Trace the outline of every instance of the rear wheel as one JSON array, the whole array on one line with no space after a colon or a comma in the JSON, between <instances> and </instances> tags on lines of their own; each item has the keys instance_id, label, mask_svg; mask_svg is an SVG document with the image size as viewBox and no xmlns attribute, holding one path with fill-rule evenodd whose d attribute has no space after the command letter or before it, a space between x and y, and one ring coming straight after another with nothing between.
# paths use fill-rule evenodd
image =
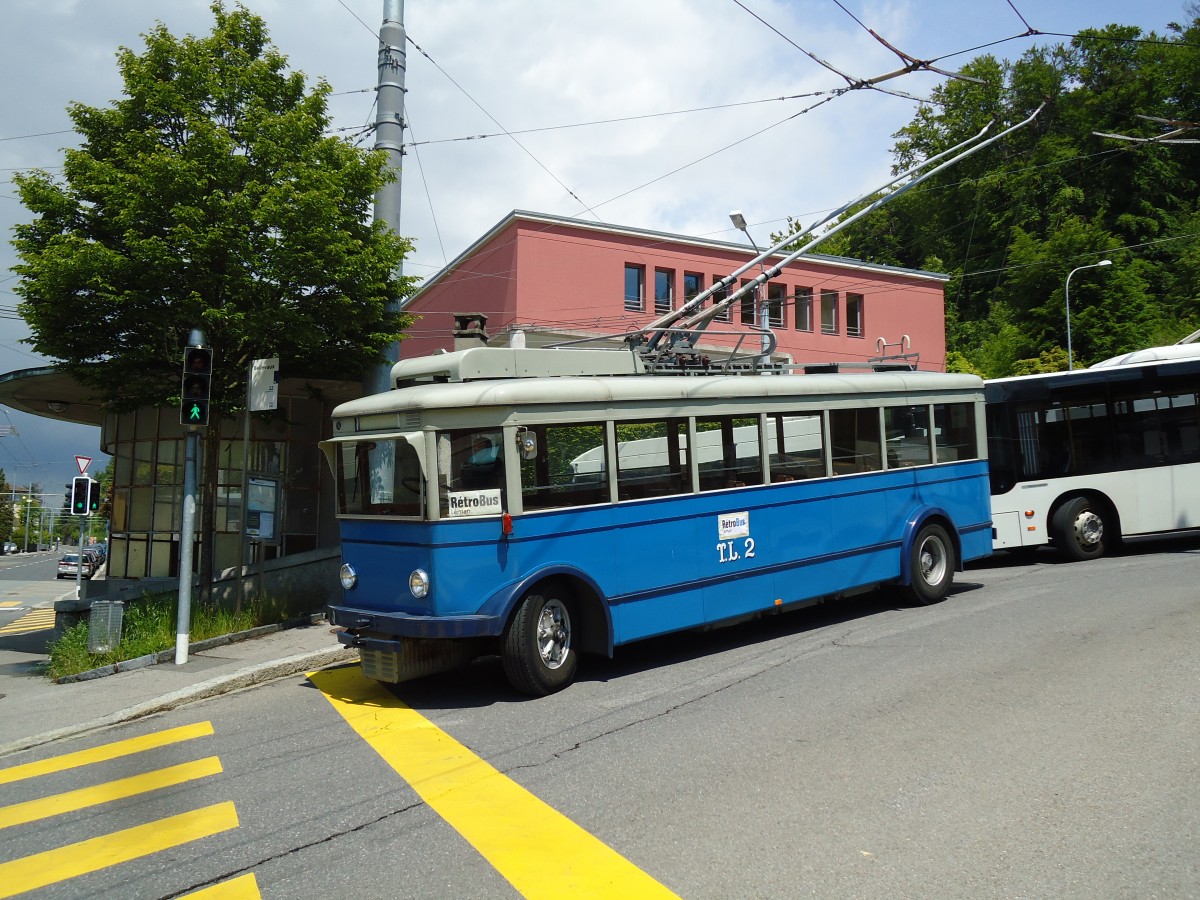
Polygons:
<instances>
[{"instance_id":1,"label":"rear wheel","mask_svg":"<svg viewBox=\"0 0 1200 900\"><path fill-rule=\"evenodd\" d=\"M504 635L502 657L505 674L514 688L526 694L543 696L562 689L572 681L576 672L578 655L573 645L573 626L570 600L555 591L548 591L544 594L530 593L524 597Z\"/></svg>"},{"instance_id":2,"label":"rear wheel","mask_svg":"<svg viewBox=\"0 0 1200 900\"><path fill-rule=\"evenodd\" d=\"M941 525L930 523L920 529L910 551L910 581L906 591L912 600L923 605L934 604L946 598L952 584L955 567L955 553L954 546L946 530Z\"/></svg>"},{"instance_id":3,"label":"rear wheel","mask_svg":"<svg viewBox=\"0 0 1200 900\"><path fill-rule=\"evenodd\" d=\"M1109 521L1109 513L1102 507L1086 497L1076 497L1061 505L1052 518L1051 531L1056 546L1069 560L1080 561L1098 558L1116 543L1115 523Z\"/></svg>"}]
</instances>

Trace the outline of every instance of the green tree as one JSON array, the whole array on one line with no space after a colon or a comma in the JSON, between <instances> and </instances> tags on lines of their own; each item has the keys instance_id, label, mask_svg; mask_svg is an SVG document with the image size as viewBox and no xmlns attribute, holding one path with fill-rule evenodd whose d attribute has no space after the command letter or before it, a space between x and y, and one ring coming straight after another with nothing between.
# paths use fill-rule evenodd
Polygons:
<instances>
[{"instance_id":1,"label":"green tree","mask_svg":"<svg viewBox=\"0 0 1200 900\"><path fill-rule=\"evenodd\" d=\"M279 356L282 370L318 378L358 379L409 322L386 307L411 287L394 273L411 244L369 220L373 195L391 178L382 155L356 149L344 140L326 136L329 85L322 80L310 91L268 40L264 21L239 5L230 11L215 2L215 27L209 36L176 38L160 23L146 35L144 53L123 48L117 55L125 96L107 109L75 104L69 109L82 146L67 151L61 179L39 170L15 176L22 202L34 215L33 222L15 227L21 310L31 329L30 343L83 383L95 386L112 409L169 404L178 396L182 350L193 327L202 327L216 355L213 389L214 409L228 416L244 401L244 375L252 358Z\"/></svg>"},{"instance_id":2,"label":"green tree","mask_svg":"<svg viewBox=\"0 0 1200 900\"><path fill-rule=\"evenodd\" d=\"M1187 25L1168 24L1166 36L1120 25L1085 31L1065 44L1032 47L1013 63L982 55L962 68L984 83L948 80L895 136L894 155L897 172L952 146L996 119L995 127L1024 118L1041 103L1045 106L1036 121L907 194L838 235L837 253L917 268L936 268L952 276L946 290L948 347L956 366L972 368L992 377L1058 366L1066 357L1065 279L1072 269L1111 257L1113 267L1077 275L1071 286L1072 351L1077 367L1132 349L1177 340L1200 326L1200 150L1196 146L1122 142L1096 133L1153 137L1163 128L1145 117L1200 123L1200 5L1192 4Z\"/></svg>"},{"instance_id":3,"label":"green tree","mask_svg":"<svg viewBox=\"0 0 1200 900\"><path fill-rule=\"evenodd\" d=\"M302 74L287 71L286 60L269 41L264 21L239 5L228 11L219 0L210 6L216 22L210 36L176 38L161 23L144 36L144 52L122 48L116 56L125 96L107 109L74 104L69 111L82 145L66 152L61 178L36 170L13 178L34 221L15 227L19 309L31 328L29 343L82 383L92 386L110 409L121 411L149 405L173 405L179 398L182 351L193 328L201 328L215 355L212 389L212 417L233 415L244 406L246 373L252 358L279 357L281 370L315 379L359 380L412 321L391 306L413 287L396 273L411 244L370 218L373 195L393 178L383 154L359 150L345 140L327 136L329 84L321 80L309 91ZM214 490L205 493L201 573L211 576ZM218 455L209 451L201 484L215 484Z\"/></svg>"}]
</instances>

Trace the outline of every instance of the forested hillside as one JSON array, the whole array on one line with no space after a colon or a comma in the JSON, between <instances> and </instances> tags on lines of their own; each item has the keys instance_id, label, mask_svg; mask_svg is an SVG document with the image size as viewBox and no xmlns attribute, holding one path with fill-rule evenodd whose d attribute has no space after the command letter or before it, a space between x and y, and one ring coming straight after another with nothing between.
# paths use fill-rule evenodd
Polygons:
<instances>
[{"instance_id":1,"label":"forested hillside","mask_svg":"<svg viewBox=\"0 0 1200 900\"><path fill-rule=\"evenodd\" d=\"M1071 341L1076 368L1127 350L1175 341L1200 327L1200 6L1191 5L1192 21L1167 25L1161 35L1118 25L1082 33L1068 43L1034 46L1015 62L980 55L960 70L986 83L950 79L896 136L894 155L897 172L974 134L990 120L1005 124L1023 119L1044 100L1046 107L1034 123L892 202L819 248L825 252L951 274L946 290L949 367L994 376L1067 368L1064 284L1071 270L1110 258L1113 265L1077 272L1070 283ZM1098 136L1096 132L1150 138L1186 126L1197 126L1176 136L1195 143L1139 143Z\"/></svg>"}]
</instances>

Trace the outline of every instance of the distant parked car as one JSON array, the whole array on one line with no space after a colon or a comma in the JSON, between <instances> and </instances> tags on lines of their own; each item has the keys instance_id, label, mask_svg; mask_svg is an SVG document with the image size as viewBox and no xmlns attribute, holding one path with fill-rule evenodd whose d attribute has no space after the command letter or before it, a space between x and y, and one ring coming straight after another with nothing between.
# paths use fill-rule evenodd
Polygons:
<instances>
[{"instance_id":1,"label":"distant parked car","mask_svg":"<svg viewBox=\"0 0 1200 900\"><path fill-rule=\"evenodd\" d=\"M78 553L65 555L59 559L56 578L75 577L82 571L82 578L90 579L95 574L95 567L92 561L84 555L82 562Z\"/></svg>"},{"instance_id":2,"label":"distant parked car","mask_svg":"<svg viewBox=\"0 0 1200 900\"><path fill-rule=\"evenodd\" d=\"M93 572L98 571L104 561L104 556L98 549L89 546L83 549L84 556L92 562Z\"/></svg>"},{"instance_id":3,"label":"distant parked car","mask_svg":"<svg viewBox=\"0 0 1200 900\"><path fill-rule=\"evenodd\" d=\"M18 552L18 548L16 543L9 541L4 544L3 553L14 553Z\"/></svg>"}]
</instances>

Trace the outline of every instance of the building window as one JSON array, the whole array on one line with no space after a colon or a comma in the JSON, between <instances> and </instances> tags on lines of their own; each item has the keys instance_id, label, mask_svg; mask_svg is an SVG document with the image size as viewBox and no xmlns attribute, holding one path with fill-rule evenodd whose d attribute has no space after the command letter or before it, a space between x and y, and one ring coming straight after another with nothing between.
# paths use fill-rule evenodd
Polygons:
<instances>
[{"instance_id":1,"label":"building window","mask_svg":"<svg viewBox=\"0 0 1200 900\"><path fill-rule=\"evenodd\" d=\"M838 320L837 311L839 295L837 291L821 290L821 328L822 334L838 334Z\"/></svg>"},{"instance_id":2,"label":"building window","mask_svg":"<svg viewBox=\"0 0 1200 900\"><path fill-rule=\"evenodd\" d=\"M704 275L692 272L684 272L683 280L684 290L684 299L685 303L691 301L696 296L704 290Z\"/></svg>"},{"instance_id":3,"label":"building window","mask_svg":"<svg viewBox=\"0 0 1200 900\"><path fill-rule=\"evenodd\" d=\"M755 305L756 290L752 289L742 296L739 301L740 315L740 323L748 325L753 325L757 324ZM751 283L743 279L740 286L744 288Z\"/></svg>"},{"instance_id":4,"label":"building window","mask_svg":"<svg viewBox=\"0 0 1200 900\"><path fill-rule=\"evenodd\" d=\"M639 265L625 264L625 292L624 307L627 311L644 311L645 283L645 268Z\"/></svg>"},{"instance_id":5,"label":"building window","mask_svg":"<svg viewBox=\"0 0 1200 900\"><path fill-rule=\"evenodd\" d=\"M786 286L780 284L767 284L768 323L772 327L780 328L784 327L784 311Z\"/></svg>"},{"instance_id":6,"label":"building window","mask_svg":"<svg viewBox=\"0 0 1200 900\"><path fill-rule=\"evenodd\" d=\"M674 270L655 269L655 313L664 314L673 310L674 286Z\"/></svg>"},{"instance_id":7,"label":"building window","mask_svg":"<svg viewBox=\"0 0 1200 900\"><path fill-rule=\"evenodd\" d=\"M865 331L864 318L864 299L862 295L848 293L846 301L847 336L860 338L864 336Z\"/></svg>"},{"instance_id":8,"label":"building window","mask_svg":"<svg viewBox=\"0 0 1200 900\"><path fill-rule=\"evenodd\" d=\"M811 287L803 287L797 286L794 292L796 331L811 332L813 328L812 310L813 296L813 291Z\"/></svg>"},{"instance_id":9,"label":"building window","mask_svg":"<svg viewBox=\"0 0 1200 900\"><path fill-rule=\"evenodd\" d=\"M711 300L712 305L716 306L722 303L728 298L729 294L728 288L720 288L713 292ZM715 316L715 321L724 322L731 322L730 309L726 308ZM720 282L721 276L713 276L714 285Z\"/></svg>"}]
</instances>

